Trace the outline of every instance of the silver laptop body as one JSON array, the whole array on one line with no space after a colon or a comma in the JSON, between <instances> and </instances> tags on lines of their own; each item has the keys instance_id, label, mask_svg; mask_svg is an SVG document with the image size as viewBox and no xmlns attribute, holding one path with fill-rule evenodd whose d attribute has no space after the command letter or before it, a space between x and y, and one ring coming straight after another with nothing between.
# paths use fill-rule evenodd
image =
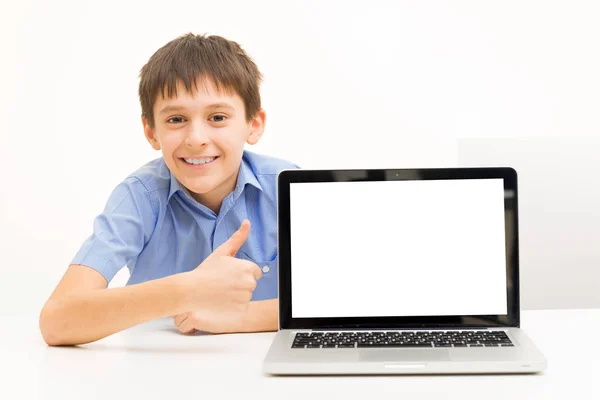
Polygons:
<instances>
[{"instance_id":1,"label":"silver laptop body","mask_svg":"<svg viewBox=\"0 0 600 400\"><path fill-rule=\"evenodd\" d=\"M279 329L264 361L264 373L277 375L340 374L533 373L546 369L546 359L520 328L517 172L511 168L443 168L437 169L351 170L284 170L278 176L278 233Z\"/></svg>"}]
</instances>

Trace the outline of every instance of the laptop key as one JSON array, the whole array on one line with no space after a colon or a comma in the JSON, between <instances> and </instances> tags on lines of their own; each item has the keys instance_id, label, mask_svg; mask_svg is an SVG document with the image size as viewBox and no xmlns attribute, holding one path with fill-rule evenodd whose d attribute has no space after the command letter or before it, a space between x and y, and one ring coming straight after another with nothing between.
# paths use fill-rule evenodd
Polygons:
<instances>
[{"instance_id":1,"label":"laptop key","mask_svg":"<svg viewBox=\"0 0 600 400\"><path fill-rule=\"evenodd\" d=\"M362 348L372 348L376 347L391 348L395 348L393 347L400 348L429 348L433 347L429 343L425 344L400 343L380 344L361 344L359 343L357 347Z\"/></svg>"}]
</instances>

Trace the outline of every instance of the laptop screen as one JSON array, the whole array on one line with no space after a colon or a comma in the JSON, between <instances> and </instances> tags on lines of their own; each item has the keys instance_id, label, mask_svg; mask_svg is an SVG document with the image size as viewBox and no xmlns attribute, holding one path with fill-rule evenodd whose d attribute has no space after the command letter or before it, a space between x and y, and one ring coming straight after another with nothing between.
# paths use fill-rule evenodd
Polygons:
<instances>
[{"instance_id":1,"label":"laptop screen","mask_svg":"<svg viewBox=\"0 0 600 400\"><path fill-rule=\"evenodd\" d=\"M289 183L292 314L293 318L502 315L507 315L507 297L505 224L504 189L502 178L486 179L413 180Z\"/></svg>"}]
</instances>

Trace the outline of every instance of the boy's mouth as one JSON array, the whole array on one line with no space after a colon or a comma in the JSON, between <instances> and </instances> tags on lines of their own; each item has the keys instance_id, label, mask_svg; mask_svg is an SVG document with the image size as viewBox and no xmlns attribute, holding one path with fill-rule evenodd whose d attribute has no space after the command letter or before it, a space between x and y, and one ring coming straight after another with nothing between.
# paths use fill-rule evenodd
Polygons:
<instances>
[{"instance_id":1,"label":"boy's mouth","mask_svg":"<svg viewBox=\"0 0 600 400\"><path fill-rule=\"evenodd\" d=\"M197 166L195 165L202 165L209 164L213 162L220 157L217 156L215 157L209 157L189 158L182 158L186 164Z\"/></svg>"}]
</instances>

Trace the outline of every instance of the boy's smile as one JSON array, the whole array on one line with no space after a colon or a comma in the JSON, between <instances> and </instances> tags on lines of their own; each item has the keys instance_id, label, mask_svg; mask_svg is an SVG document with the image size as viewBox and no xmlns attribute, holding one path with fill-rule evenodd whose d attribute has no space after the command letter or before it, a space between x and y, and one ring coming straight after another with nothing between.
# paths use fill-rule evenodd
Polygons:
<instances>
[{"instance_id":1,"label":"boy's smile","mask_svg":"<svg viewBox=\"0 0 600 400\"><path fill-rule=\"evenodd\" d=\"M217 160L219 156L214 156L212 157L205 157L191 158L193 157L187 158L182 158L190 167L197 168L202 168L207 165L211 164Z\"/></svg>"},{"instance_id":2,"label":"boy's smile","mask_svg":"<svg viewBox=\"0 0 600 400\"><path fill-rule=\"evenodd\" d=\"M261 109L251 121L246 120L244 103L240 96L222 89L218 91L211 79L198 79L197 88L190 93L185 88L182 82L178 82L176 94L169 98L158 95L154 107L155 122L153 127L143 118L145 135L154 149L161 150L165 163L181 184L187 188L194 199L218 213L222 201L235 187L244 147L244 143L256 144L264 131L265 113Z\"/></svg>"}]
</instances>

